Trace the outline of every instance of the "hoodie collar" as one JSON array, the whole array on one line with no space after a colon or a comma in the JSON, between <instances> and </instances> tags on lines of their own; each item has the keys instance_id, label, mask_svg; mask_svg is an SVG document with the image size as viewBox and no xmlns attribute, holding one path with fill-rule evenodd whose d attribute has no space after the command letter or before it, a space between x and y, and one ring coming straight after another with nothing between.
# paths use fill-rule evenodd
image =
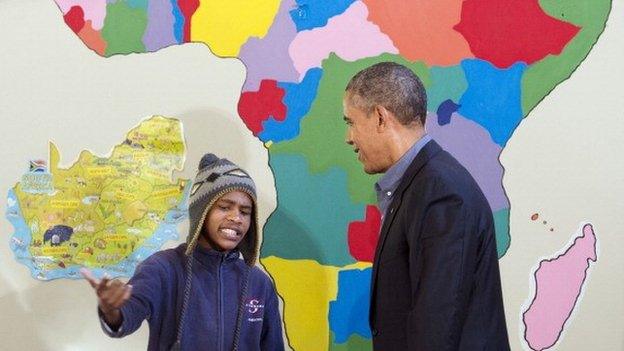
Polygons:
<instances>
[{"instance_id":1,"label":"hoodie collar","mask_svg":"<svg viewBox=\"0 0 624 351\"><path fill-rule=\"evenodd\" d=\"M226 263L234 262L240 258L240 252L237 248L228 252L223 252L215 250L210 248L206 248L199 244L197 244L195 248L193 253L193 257L199 262L204 265L210 267L220 264L222 262ZM185 246L187 244L182 244Z\"/></svg>"}]
</instances>

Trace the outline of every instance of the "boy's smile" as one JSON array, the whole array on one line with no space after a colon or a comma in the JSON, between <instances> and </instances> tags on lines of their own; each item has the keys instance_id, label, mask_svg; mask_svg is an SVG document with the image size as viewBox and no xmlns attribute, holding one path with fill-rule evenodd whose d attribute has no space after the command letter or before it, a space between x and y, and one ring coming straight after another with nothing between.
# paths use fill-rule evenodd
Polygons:
<instances>
[{"instance_id":1,"label":"boy's smile","mask_svg":"<svg viewBox=\"0 0 624 351\"><path fill-rule=\"evenodd\" d=\"M203 226L203 230L200 242L208 245L209 247L218 251L230 251L236 248L243 239L250 227L253 207L253 203L250 197L245 193L238 190L227 193L217 200L209 211Z\"/></svg>"}]
</instances>

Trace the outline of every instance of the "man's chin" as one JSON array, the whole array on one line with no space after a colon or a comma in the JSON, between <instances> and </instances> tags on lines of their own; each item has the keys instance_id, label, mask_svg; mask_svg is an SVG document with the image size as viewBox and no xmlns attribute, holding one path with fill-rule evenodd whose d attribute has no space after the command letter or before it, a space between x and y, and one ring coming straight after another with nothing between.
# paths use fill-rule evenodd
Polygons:
<instances>
[{"instance_id":1,"label":"man's chin","mask_svg":"<svg viewBox=\"0 0 624 351\"><path fill-rule=\"evenodd\" d=\"M375 168L368 166L364 165L363 169L366 174L372 175L376 174L381 173L381 171Z\"/></svg>"},{"instance_id":2,"label":"man's chin","mask_svg":"<svg viewBox=\"0 0 624 351\"><path fill-rule=\"evenodd\" d=\"M369 170L365 168L364 167L364 172L369 175L373 175L379 173L373 170Z\"/></svg>"}]
</instances>

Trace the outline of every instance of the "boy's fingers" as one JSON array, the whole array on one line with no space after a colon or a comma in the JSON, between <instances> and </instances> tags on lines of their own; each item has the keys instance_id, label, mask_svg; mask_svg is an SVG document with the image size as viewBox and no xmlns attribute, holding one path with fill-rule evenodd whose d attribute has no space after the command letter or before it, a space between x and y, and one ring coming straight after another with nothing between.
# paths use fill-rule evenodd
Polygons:
<instances>
[{"instance_id":1,"label":"boy's fingers","mask_svg":"<svg viewBox=\"0 0 624 351\"><path fill-rule=\"evenodd\" d=\"M118 290L122 290L122 283L116 280L111 281L102 279L101 287L98 293L101 299L105 301L110 304L114 301L115 297L119 292Z\"/></svg>"},{"instance_id":2,"label":"boy's fingers","mask_svg":"<svg viewBox=\"0 0 624 351\"><path fill-rule=\"evenodd\" d=\"M118 309L121 308L130 297L132 292L132 288L130 285L126 285L125 287L124 285L123 293L116 302L115 301L114 307Z\"/></svg>"},{"instance_id":3,"label":"boy's fingers","mask_svg":"<svg viewBox=\"0 0 624 351\"><path fill-rule=\"evenodd\" d=\"M123 296L126 292L125 285L121 282L117 280L111 282L109 301L111 305L116 306L120 300L122 300Z\"/></svg>"},{"instance_id":4,"label":"boy's fingers","mask_svg":"<svg viewBox=\"0 0 624 351\"><path fill-rule=\"evenodd\" d=\"M107 290L110 284L110 278L106 273L100 281L98 287L97 285L97 290L98 294L102 292L103 291Z\"/></svg>"},{"instance_id":5,"label":"boy's fingers","mask_svg":"<svg viewBox=\"0 0 624 351\"><path fill-rule=\"evenodd\" d=\"M85 268L80 269L81 274L88 282L95 289L100 301L102 310L107 310L112 307L118 309L130 298L132 290L132 286L126 284L119 280L112 280L109 274L104 274L101 280L99 280L93 276L92 272Z\"/></svg>"},{"instance_id":6,"label":"boy's fingers","mask_svg":"<svg viewBox=\"0 0 624 351\"><path fill-rule=\"evenodd\" d=\"M124 302L128 300L130 298L132 291L132 286L130 285L125 285L123 291L123 293L120 299Z\"/></svg>"},{"instance_id":7,"label":"boy's fingers","mask_svg":"<svg viewBox=\"0 0 624 351\"><path fill-rule=\"evenodd\" d=\"M92 288L97 289L99 284L100 284L100 281L93 276L91 272L91 271L86 268L81 268L80 271L81 275L85 278L92 287Z\"/></svg>"}]
</instances>

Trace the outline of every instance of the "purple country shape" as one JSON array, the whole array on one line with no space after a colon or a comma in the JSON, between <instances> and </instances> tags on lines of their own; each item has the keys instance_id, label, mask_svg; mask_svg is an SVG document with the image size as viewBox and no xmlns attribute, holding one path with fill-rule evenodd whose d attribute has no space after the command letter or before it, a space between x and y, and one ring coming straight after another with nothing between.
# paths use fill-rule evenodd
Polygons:
<instances>
[{"instance_id":1,"label":"purple country shape","mask_svg":"<svg viewBox=\"0 0 624 351\"><path fill-rule=\"evenodd\" d=\"M458 160L470 173L476 181L485 195L493 212L509 207L509 201L502 186L503 168L499 161L499 157L502 150L492 139L489 133L480 125L454 112L449 122L441 127L438 123L438 116L434 113L428 113L426 125L427 133Z\"/></svg>"},{"instance_id":2,"label":"purple country shape","mask_svg":"<svg viewBox=\"0 0 624 351\"><path fill-rule=\"evenodd\" d=\"M271 27L264 38L250 38L242 47L238 56L247 68L247 76L243 87L243 91L258 91L260 83L263 79L270 79L282 82L299 82L299 73L295 70L292 60L289 55L288 50L290 44L297 34L295 25L290 16L289 11L296 7L295 0L284 0L281 4L279 10Z\"/></svg>"},{"instance_id":3,"label":"purple country shape","mask_svg":"<svg viewBox=\"0 0 624 351\"><path fill-rule=\"evenodd\" d=\"M147 51L152 52L177 43L174 34L174 25L175 19L171 2L170 0L150 0L148 4L147 12L148 16L148 23L143 38L143 42Z\"/></svg>"}]
</instances>

